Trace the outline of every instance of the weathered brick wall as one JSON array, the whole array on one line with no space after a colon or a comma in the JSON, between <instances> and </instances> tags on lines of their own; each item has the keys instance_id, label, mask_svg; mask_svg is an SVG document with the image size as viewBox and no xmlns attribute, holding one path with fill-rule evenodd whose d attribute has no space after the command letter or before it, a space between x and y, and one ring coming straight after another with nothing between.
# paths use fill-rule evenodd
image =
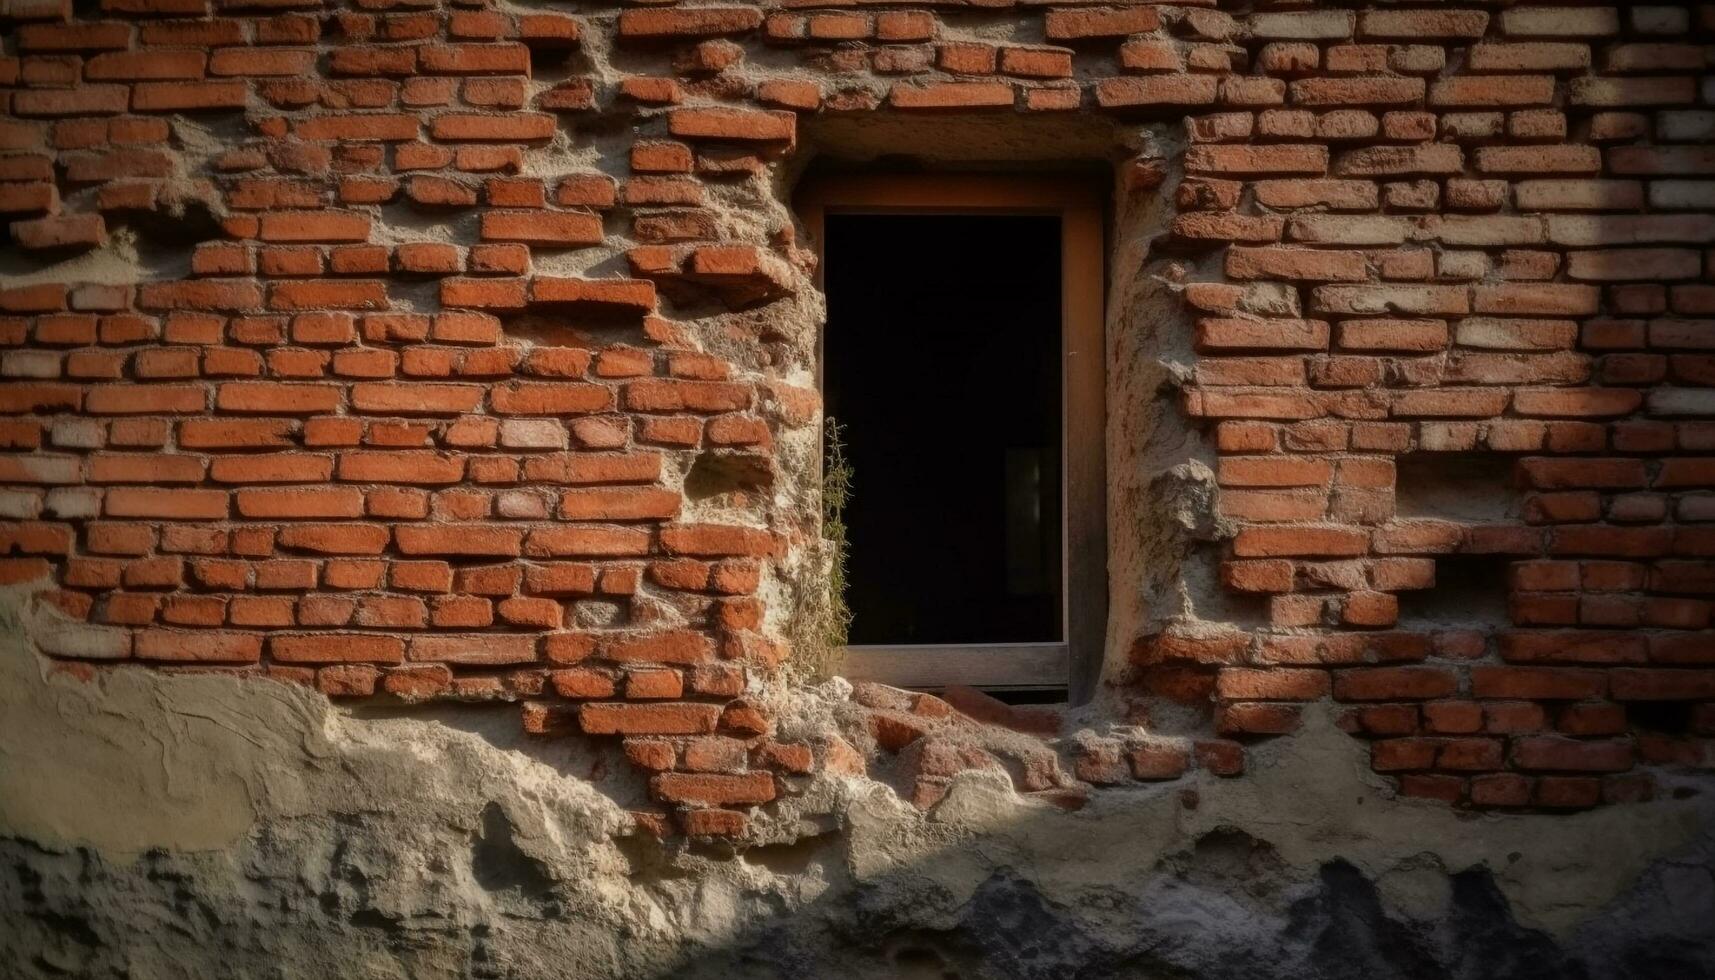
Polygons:
<instances>
[{"instance_id":1,"label":"weathered brick wall","mask_svg":"<svg viewBox=\"0 0 1715 980\"><path fill-rule=\"evenodd\" d=\"M1245 742L1293 732L1304 703L1331 698L1405 793L1479 806L1577 807L1645 797L1678 770L1715 764L1714 506L1715 188L1715 8L1378 3L1363 10L1304 4L818 4L540 8L428 0L102 0L75 15L65 0L4 0L0 208L11 221L0 307L6 581L38 590L31 630L45 656L83 673L125 664L266 675L345 697L521 699L532 731L614 736L691 833L740 831L744 808L794 788L793 774L863 762L834 732L774 738L769 701L791 694L778 669L797 607L769 582L804 577L815 528L757 486L708 507L685 488L698 462L802 482L806 464L779 448L818 431L802 308L811 262L789 223L754 207L778 197L805 117L952 114L1006 118L1024 138L1044 118L1080 112L1182 132L1183 158L1126 161L1115 193L1162 194L1177 214L1151 257L1171 269L1201 356L1174 409L1217 441L1222 578L1254 619L1157 623L1136 640L1111 727L1029 760L1021 788L1078 795L1086 784L1176 777L1192 764L1238 776ZM1397 461L1441 455L1515 460L1517 488L1471 484L1467 496L1518 494L1519 512L1476 521L1398 509ZM860 691L882 748L913 749L919 801L985 754L931 751L952 712L943 701ZM1505 564L1505 621L1417 622L1409 603L1484 565ZM1147 713L1157 700L1194 705L1205 731L1152 735ZM1053 721L961 696L965 714L1045 732Z\"/></svg>"}]
</instances>

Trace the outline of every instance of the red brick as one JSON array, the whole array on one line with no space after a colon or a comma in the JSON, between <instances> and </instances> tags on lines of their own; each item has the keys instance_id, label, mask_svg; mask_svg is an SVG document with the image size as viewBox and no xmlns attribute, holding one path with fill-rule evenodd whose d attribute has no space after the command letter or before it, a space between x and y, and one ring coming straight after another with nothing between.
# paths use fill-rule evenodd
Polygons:
<instances>
[{"instance_id":1,"label":"red brick","mask_svg":"<svg viewBox=\"0 0 1715 980\"><path fill-rule=\"evenodd\" d=\"M463 477L465 470L463 457L429 452L400 451L396 452L349 452L339 456L337 466L337 478L343 481L374 483L426 484L431 485L456 483Z\"/></svg>"},{"instance_id":2,"label":"red brick","mask_svg":"<svg viewBox=\"0 0 1715 980\"><path fill-rule=\"evenodd\" d=\"M1185 165L1188 171L1253 176L1277 174L1300 174L1319 175L1326 172L1328 164L1328 150L1320 145L1195 145L1186 150Z\"/></svg>"},{"instance_id":3,"label":"red brick","mask_svg":"<svg viewBox=\"0 0 1715 980\"><path fill-rule=\"evenodd\" d=\"M765 531L745 527L710 524L682 524L664 527L661 532L661 544L669 553L698 556L770 556L774 551L773 537Z\"/></svg>"},{"instance_id":4,"label":"red brick","mask_svg":"<svg viewBox=\"0 0 1715 980\"><path fill-rule=\"evenodd\" d=\"M1015 96L1012 86L1003 82L941 82L925 84L899 84L892 87L889 93L889 101L892 106L903 109L932 109L994 107L1008 107L1013 105Z\"/></svg>"},{"instance_id":5,"label":"red brick","mask_svg":"<svg viewBox=\"0 0 1715 980\"><path fill-rule=\"evenodd\" d=\"M1607 703L1570 704L1559 712L1556 721L1556 728L1565 734L1579 736L1623 734L1627 728L1626 712L1621 705Z\"/></svg>"},{"instance_id":6,"label":"red brick","mask_svg":"<svg viewBox=\"0 0 1715 980\"><path fill-rule=\"evenodd\" d=\"M1708 632L1657 634L1650 637L1650 660L1656 663L1686 665L1706 665L1715 664L1715 640ZM1700 621L1697 625L1700 627L1707 624Z\"/></svg>"},{"instance_id":7,"label":"red brick","mask_svg":"<svg viewBox=\"0 0 1715 980\"><path fill-rule=\"evenodd\" d=\"M1239 351L1306 351L1327 350L1331 327L1326 320L1204 318L1196 323L1195 342L1199 350L1206 352Z\"/></svg>"},{"instance_id":8,"label":"red brick","mask_svg":"<svg viewBox=\"0 0 1715 980\"><path fill-rule=\"evenodd\" d=\"M1497 773L1474 777L1471 782L1470 793L1472 803L1478 806L1524 806L1530 801L1530 782L1525 776L1511 773Z\"/></svg>"},{"instance_id":9,"label":"red brick","mask_svg":"<svg viewBox=\"0 0 1715 980\"><path fill-rule=\"evenodd\" d=\"M709 774L663 773L652 778L650 785L652 794L666 802L716 806L723 805L764 803L775 797L774 777L767 773L751 772L731 775Z\"/></svg>"},{"instance_id":10,"label":"red brick","mask_svg":"<svg viewBox=\"0 0 1715 980\"><path fill-rule=\"evenodd\" d=\"M1589 46L1582 44L1547 42L1513 43L1491 43L1480 43L1471 48L1468 56L1471 69L1479 71L1578 71L1589 67L1591 63Z\"/></svg>"},{"instance_id":11,"label":"red brick","mask_svg":"<svg viewBox=\"0 0 1715 980\"><path fill-rule=\"evenodd\" d=\"M1427 769L1434 766L1440 743L1434 739L1420 738L1394 738L1375 741L1371 747L1371 766L1379 772L1392 772Z\"/></svg>"},{"instance_id":12,"label":"red brick","mask_svg":"<svg viewBox=\"0 0 1715 980\"><path fill-rule=\"evenodd\" d=\"M1457 688L1457 678L1450 670L1428 667L1378 667L1337 671L1334 676L1334 694L1337 700L1413 700L1444 697L1453 694Z\"/></svg>"},{"instance_id":13,"label":"red brick","mask_svg":"<svg viewBox=\"0 0 1715 980\"><path fill-rule=\"evenodd\" d=\"M1449 144L1437 143L1414 146L1376 146L1347 151L1341 155L1334 171L1342 177L1413 176L1441 176L1461 173L1464 168L1463 152L1457 147Z\"/></svg>"},{"instance_id":14,"label":"red brick","mask_svg":"<svg viewBox=\"0 0 1715 980\"><path fill-rule=\"evenodd\" d=\"M1554 631L1532 632L1519 631L1503 634L1500 639L1500 651L1504 660L1516 663L1583 663L1606 664L1643 662L1647 657L1647 643L1642 635L1613 632L1589 631Z\"/></svg>"},{"instance_id":15,"label":"red brick","mask_svg":"<svg viewBox=\"0 0 1715 980\"><path fill-rule=\"evenodd\" d=\"M473 633L469 634L438 633L430 635L418 635L410 639L409 660L416 662L439 662L468 665L491 666L530 663L537 659L535 636L526 634Z\"/></svg>"},{"instance_id":16,"label":"red brick","mask_svg":"<svg viewBox=\"0 0 1715 980\"><path fill-rule=\"evenodd\" d=\"M418 50L418 59L423 71L435 74L524 74L530 71L529 50L523 44L509 43L491 44L429 44Z\"/></svg>"},{"instance_id":17,"label":"red brick","mask_svg":"<svg viewBox=\"0 0 1715 980\"><path fill-rule=\"evenodd\" d=\"M1113 109L1178 105L1198 106L1214 103L1217 95L1217 84L1214 76L1198 75L1156 75L1140 77L1109 78L1098 81L1096 90L1097 102L1101 107ZM1010 96L1003 104L1010 104Z\"/></svg>"},{"instance_id":18,"label":"red brick","mask_svg":"<svg viewBox=\"0 0 1715 980\"><path fill-rule=\"evenodd\" d=\"M1234 553L1243 557L1302 556L1350 556L1362 554L1368 550L1369 536L1362 530L1340 527L1247 527L1240 531L1234 542Z\"/></svg>"},{"instance_id":19,"label":"red brick","mask_svg":"<svg viewBox=\"0 0 1715 980\"><path fill-rule=\"evenodd\" d=\"M431 123L431 133L437 140L454 141L535 143L550 140L557 129L555 118L548 114L513 113L502 116L492 115L446 114L436 116Z\"/></svg>"},{"instance_id":20,"label":"red brick","mask_svg":"<svg viewBox=\"0 0 1715 980\"><path fill-rule=\"evenodd\" d=\"M134 86L131 99L131 109L141 112L170 112L239 109L245 108L247 100L247 85L238 81L163 81L159 82L141 82Z\"/></svg>"},{"instance_id":21,"label":"red brick","mask_svg":"<svg viewBox=\"0 0 1715 980\"><path fill-rule=\"evenodd\" d=\"M158 489L152 488L112 488L105 493L104 514L111 517L154 517L172 519L224 519L228 513L228 493L219 490Z\"/></svg>"},{"instance_id":22,"label":"red brick","mask_svg":"<svg viewBox=\"0 0 1715 980\"><path fill-rule=\"evenodd\" d=\"M211 663L253 663L260 659L263 643L261 635L229 632L202 632L155 629L145 629L137 633L134 640L134 656L144 660Z\"/></svg>"},{"instance_id":23,"label":"red brick","mask_svg":"<svg viewBox=\"0 0 1715 980\"><path fill-rule=\"evenodd\" d=\"M1617 772L1628 769L1633 765L1634 751L1631 740L1578 740L1552 736L1531 736L1514 739L1510 756L1514 767L1528 770Z\"/></svg>"},{"instance_id":24,"label":"red brick","mask_svg":"<svg viewBox=\"0 0 1715 980\"><path fill-rule=\"evenodd\" d=\"M335 523L331 524L299 525L282 528L279 534L279 544L282 549L301 550L325 554L339 554L356 555L381 553L388 540L387 529L378 525Z\"/></svg>"},{"instance_id":25,"label":"red brick","mask_svg":"<svg viewBox=\"0 0 1715 980\"><path fill-rule=\"evenodd\" d=\"M603 240L601 221L597 216L585 212L509 211L493 211L482 214L480 234L484 241L512 241L547 247L577 247L598 244Z\"/></svg>"},{"instance_id":26,"label":"red brick","mask_svg":"<svg viewBox=\"0 0 1715 980\"><path fill-rule=\"evenodd\" d=\"M635 9L622 12L618 24L620 37L636 39L667 39L714 36L747 32L762 26L762 12L755 7L701 7L689 8Z\"/></svg>"},{"instance_id":27,"label":"red brick","mask_svg":"<svg viewBox=\"0 0 1715 980\"><path fill-rule=\"evenodd\" d=\"M1709 700L1715 697L1715 670L1660 668L1619 668L1611 673L1611 696L1618 701L1653 701L1658 700L1681 701Z\"/></svg>"},{"instance_id":28,"label":"red brick","mask_svg":"<svg viewBox=\"0 0 1715 980\"><path fill-rule=\"evenodd\" d=\"M395 543L401 552L408 555L439 555L516 557L521 553L524 530L519 528L489 525L475 525L462 523L457 525L401 525L394 530Z\"/></svg>"},{"instance_id":29,"label":"red brick","mask_svg":"<svg viewBox=\"0 0 1715 980\"><path fill-rule=\"evenodd\" d=\"M1489 13L1473 10L1383 10L1364 11L1359 18L1359 33L1366 38L1382 38L1411 41L1433 38L1478 38L1483 36L1489 22Z\"/></svg>"},{"instance_id":30,"label":"red brick","mask_svg":"<svg viewBox=\"0 0 1715 980\"><path fill-rule=\"evenodd\" d=\"M627 528L575 527L545 527L530 530L525 544L524 554L534 557L608 557L641 555L648 553L649 537L645 532Z\"/></svg>"},{"instance_id":31,"label":"red brick","mask_svg":"<svg viewBox=\"0 0 1715 980\"><path fill-rule=\"evenodd\" d=\"M573 383L534 384L514 382L494 387L490 393L490 401L494 411L504 415L555 415L601 411L611 407L613 397L609 389L598 385Z\"/></svg>"},{"instance_id":32,"label":"red brick","mask_svg":"<svg viewBox=\"0 0 1715 980\"><path fill-rule=\"evenodd\" d=\"M1051 40L1077 40L1126 36L1156 30L1162 22L1157 11L1148 7L1130 7L1126 8L1095 8L1060 10L1049 10L1045 24L1045 36Z\"/></svg>"},{"instance_id":33,"label":"red brick","mask_svg":"<svg viewBox=\"0 0 1715 980\"><path fill-rule=\"evenodd\" d=\"M1193 743L1193 752L1199 766L1218 776L1225 777L1235 777L1243 774L1245 763L1243 746L1235 742L1222 740L1203 740Z\"/></svg>"},{"instance_id":34,"label":"red brick","mask_svg":"<svg viewBox=\"0 0 1715 980\"><path fill-rule=\"evenodd\" d=\"M363 493L355 488L311 488L275 490L239 490L235 496L237 512L242 517L253 519L310 519L355 518L363 514Z\"/></svg>"},{"instance_id":35,"label":"red brick","mask_svg":"<svg viewBox=\"0 0 1715 980\"><path fill-rule=\"evenodd\" d=\"M1483 173L1532 175L1537 174L1594 175L1601 167L1601 153L1594 147L1566 145L1522 147L1494 146L1478 148L1476 152L1477 169Z\"/></svg>"},{"instance_id":36,"label":"red brick","mask_svg":"<svg viewBox=\"0 0 1715 980\"><path fill-rule=\"evenodd\" d=\"M599 735L610 734L655 734L668 735L712 733L720 716L720 708L714 705L686 703L646 704L622 703L591 703L581 706L579 713L580 725L586 733Z\"/></svg>"},{"instance_id":37,"label":"red brick","mask_svg":"<svg viewBox=\"0 0 1715 980\"><path fill-rule=\"evenodd\" d=\"M1216 691L1220 698L1232 700L1271 700L1304 701L1321 699L1330 692L1330 676L1326 671L1287 669L1261 670L1246 668L1223 668L1217 676Z\"/></svg>"},{"instance_id":38,"label":"red brick","mask_svg":"<svg viewBox=\"0 0 1715 980\"><path fill-rule=\"evenodd\" d=\"M668 117L669 132L677 137L770 142L790 142L795 138L796 116L790 112L774 110L753 110L730 108L688 108L671 110Z\"/></svg>"},{"instance_id":39,"label":"red brick","mask_svg":"<svg viewBox=\"0 0 1715 980\"><path fill-rule=\"evenodd\" d=\"M1468 701L1445 700L1425 703L1421 708L1424 731L1437 734L1467 734L1482 730L1484 717L1482 705Z\"/></svg>"},{"instance_id":40,"label":"red brick","mask_svg":"<svg viewBox=\"0 0 1715 980\"><path fill-rule=\"evenodd\" d=\"M1000 69L1003 73L1038 78L1062 78L1072 76L1072 51L1060 48L1032 48L1007 46L1000 50Z\"/></svg>"},{"instance_id":41,"label":"red brick","mask_svg":"<svg viewBox=\"0 0 1715 980\"><path fill-rule=\"evenodd\" d=\"M340 663L353 662L398 663L403 659L404 641L396 637L354 633L331 634L300 634L271 636L268 642L268 653L276 660L288 663Z\"/></svg>"},{"instance_id":42,"label":"red brick","mask_svg":"<svg viewBox=\"0 0 1715 980\"><path fill-rule=\"evenodd\" d=\"M1517 698L1547 700L1577 700L1599 696L1606 690L1606 679L1601 671L1588 669L1479 666L1471 668L1472 693L1479 698Z\"/></svg>"},{"instance_id":43,"label":"red brick","mask_svg":"<svg viewBox=\"0 0 1715 980\"><path fill-rule=\"evenodd\" d=\"M604 642L600 648L600 657L620 662L643 662L688 665L695 665L710 660L714 653L713 643L704 635L687 631L680 631L645 635L622 636Z\"/></svg>"},{"instance_id":44,"label":"red brick","mask_svg":"<svg viewBox=\"0 0 1715 980\"><path fill-rule=\"evenodd\" d=\"M1423 98L1426 83L1420 78L1354 77L1350 78L1309 78L1291 82L1290 89L1292 101L1298 105L1317 108L1351 105L1379 106L1413 104Z\"/></svg>"},{"instance_id":45,"label":"red brick","mask_svg":"<svg viewBox=\"0 0 1715 980\"><path fill-rule=\"evenodd\" d=\"M1183 745L1162 744L1158 745L1141 745L1132 747L1125 753L1133 778L1143 780L1160 780L1177 778L1185 773L1189 766L1189 753Z\"/></svg>"},{"instance_id":46,"label":"red brick","mask_svg":"<svg viewBox=\"0 0 1715 980\"><path fill-rule=\"evenodd\" d=\"M1402 352L1431 352L1445 349L1450 342L1446 321L1441 320L1379 319L1345 320L1339 325L1338 346L1343 350Z\"/></svg>"}]
</instances>

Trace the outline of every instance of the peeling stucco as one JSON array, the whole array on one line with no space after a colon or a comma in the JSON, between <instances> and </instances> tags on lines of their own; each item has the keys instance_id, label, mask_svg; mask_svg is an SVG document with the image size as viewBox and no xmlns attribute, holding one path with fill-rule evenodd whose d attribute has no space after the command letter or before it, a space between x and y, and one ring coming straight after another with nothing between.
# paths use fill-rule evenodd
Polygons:
<instances>
[{"instance_id":1,"label":"peeling stucco","mask_svg":"<svg viewBox=\"0 0 1715 980\"><path fill-rule=\"evenodd\" d=\"M1559 975L1545 967L1644 977L1652 950L1692 970L1714 968L1715 806L1707 792L1562 816L1461 813L1430 802L1399 799L1368 768L1362 748L1318 713L1301 736L1256 747L1242 781L1201 774L1170 786L1107 790L1076 813L1018 797L1003 776L977 770L957 777L943 802L922 814L880 781L826 774L758 815L752 840L732 846L659 841L640 834L621 806L629 776L602 746L522 736L507 706L452 706L404 715L340 709L312 690L263 680L116 670L90 681L52 672L21 642L14 603L0 653L0 827L10 921L0 952L27 975L428 976L912 976L918 966L965 976L1260 976L1297 961L1345 977L1380 955L1404 976L1414 957L1476 975ZM1472 957L1499 941L1534 952L1531 962L1488 973ZM810 691L799 711L831 711L835 700ZM983 916L1017 915L1019 933Z\"/></svg>"}]
</instances>

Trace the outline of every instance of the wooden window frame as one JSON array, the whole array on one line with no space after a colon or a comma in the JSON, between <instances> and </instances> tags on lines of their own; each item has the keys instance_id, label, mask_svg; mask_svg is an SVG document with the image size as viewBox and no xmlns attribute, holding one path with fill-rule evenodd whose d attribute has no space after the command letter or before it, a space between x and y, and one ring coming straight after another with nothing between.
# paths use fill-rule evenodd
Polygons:
<instances>
[{"instance_id":1,"label":"wooden window frame","mask_svg":"<svg viewBox=\"0 0 1715 980\"><path fill-rule=\"evenodd\" d=\"M809 179L797 195L796 208L820 259L827 214L915 214L1054 215L1061 217L1062 355L1062 641L1009 644L856 645L845 648L844 677L878 681L900 687L933 689L962 684L992 690L1067 689L1074 704L1092 697L1102 666L1107 624L1107 550L1105 442L1104 197L1094 182L1077 178L974 174L896 175L870 174ZM818 340L817 377L821 384L821 344ZM821 287L821 262L815 278Z\"/></svg>"}]
</instances>

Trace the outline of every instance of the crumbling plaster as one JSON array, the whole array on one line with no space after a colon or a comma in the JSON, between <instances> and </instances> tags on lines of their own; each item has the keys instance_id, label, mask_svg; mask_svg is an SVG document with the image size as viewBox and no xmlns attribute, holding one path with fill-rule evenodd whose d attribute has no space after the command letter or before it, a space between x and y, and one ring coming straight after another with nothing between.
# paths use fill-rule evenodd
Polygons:
<instances>
[{"instance_id":1,"label":"crumbling plaster","mask_svg":"<svg viewBox=\"0 0 1715 980\"><path fill-rule=\"evenodd\" d=\"M462 706L388 715L340 709L312 691L265 681L118 669L90 682L50 671L25 647L17 598L7 604L0 677L0 852L10 867L0 888L10 921L0 953L27 976L162 976L218 970L224 976L900 976L937 961L958 976L1263 976L1296 958L1342 976L1369 955L1346 946L1393 931L1457 961L1480 950L1457 936L1477 879L1500 897L1490 928L1604 975L1637 975L1635 958L1651 946L1715 969L1715 921L1699 914L1715 894L1715 806L1707 793L1556 817L1468 813L1394 797L1365 764L1363 747L1314 715L1302 736L1258 746L1244 781L1198 775L1171 786L1107 791L1077 813L1018 798L1002 777L971 771L926 815L874 780L828 774L758 815L754 839L735 848L643 837L610 796L624 794L625 768L580 740L525 740L507 707ZM838 681L804 691L786 724L837 726ZM970 918L1000 908L1044 919L1034 940ZM1362 904L1374 900L1373 922L1305 912L1304 903ZM1006 944L1040 942L1031 956Z\"/></svg>"}]
</instances>

